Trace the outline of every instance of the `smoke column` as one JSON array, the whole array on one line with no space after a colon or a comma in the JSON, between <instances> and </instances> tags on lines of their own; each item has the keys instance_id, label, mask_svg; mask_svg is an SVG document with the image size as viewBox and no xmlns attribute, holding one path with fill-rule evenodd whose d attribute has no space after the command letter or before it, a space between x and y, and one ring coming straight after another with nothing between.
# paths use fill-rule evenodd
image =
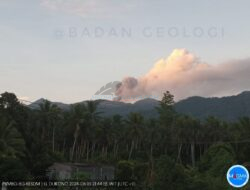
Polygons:
<instances>
[{"instance_id":1,"label":"smoke column","mask_svg":"<svg viewBox=\"0 0 250 190\"><path fill-rule=\"evenodd\" d=\"M115 94L119 97L118 99L122 101L124 97L150 96L151 95L160 96L167 90L171 92L175 97L176 101L191 96L202 96L206 97L217 96L223 96L235 94L250 89L250 59L239 60L235 60L220 64L213 65L202 62L194 55L185 49L174 49L170 56L164 59L157 61L151 70L147 73L139 78L131 77L125 77L117 88L116 93Z\"/></svg>"}]
</instances>

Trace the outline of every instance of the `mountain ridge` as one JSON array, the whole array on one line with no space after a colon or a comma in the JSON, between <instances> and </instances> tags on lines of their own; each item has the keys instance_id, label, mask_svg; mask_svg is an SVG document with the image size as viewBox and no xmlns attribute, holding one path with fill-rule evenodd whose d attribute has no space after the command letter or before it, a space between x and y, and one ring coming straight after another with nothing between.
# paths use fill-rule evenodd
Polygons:
<instances>
[{"instance_id":1,"label":"mountain ridge","mask_svg":"<svg viewBox=\"0 0 250 190\"><path fill-rule=\"evenodd\" d=\"M176 111L183 114L189 115L202 120L210 116L218 117L218 118L229 121L235 120L241 117L246 116L250 116L250 91L244 91L238 95L219 97L209 97L193 96L176 102L174 106ZM144 116L150 118L154 118L158 116L158 114L155 108L159 105L159 101L155 99L146 99L140 100L134 103L128 103L106 100L95 100L100 101L98 107L98 111L102 112L102 115L108 117L117 114L125 116L130 112L139 112ZM84 101L72 104L67 104L60 102L51 102L64 110L69 110L71 105L82 103L86 103L88 101ZM33 109L38 109L40 103L46 100L42 98L27 106Z\"/></svg>"}]
</instances>

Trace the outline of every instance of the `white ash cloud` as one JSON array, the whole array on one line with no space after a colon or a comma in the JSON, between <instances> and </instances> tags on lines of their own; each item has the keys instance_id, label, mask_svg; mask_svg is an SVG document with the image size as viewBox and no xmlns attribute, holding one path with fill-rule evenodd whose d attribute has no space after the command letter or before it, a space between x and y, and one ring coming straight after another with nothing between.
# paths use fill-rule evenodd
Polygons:
<instances>
[{"instance_id":1,"label":"white ash cloud","mask_svg":"<svg viewBox=\"0 0 250 190\"><path fill-rule=\"evenodd\" d=\"M117 88L116 95L122 99L122 97L126 97L147 96L154 95L160 96L167 90L174 94L176 101L191 96L205 96L203 97L222 96L236 94L250 89L250 58L241 60L235 60L220 64L212 65L201 61L194 55L183 49L175 49L168 58L159 60L148 73L138 78L130 77L125 77L122 81L121 85Z\"/></svg>"}]
</instances>

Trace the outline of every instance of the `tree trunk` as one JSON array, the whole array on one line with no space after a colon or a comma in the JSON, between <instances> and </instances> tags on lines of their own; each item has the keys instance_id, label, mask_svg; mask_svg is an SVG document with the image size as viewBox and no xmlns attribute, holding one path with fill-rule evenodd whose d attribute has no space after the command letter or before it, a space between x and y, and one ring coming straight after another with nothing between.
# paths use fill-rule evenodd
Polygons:
<instances>
[{"instance_id":1,"label":"tree trunk","mask_svg":"<svg viewBox=\"0 0 250 190\"><path fill-rule=\"evenodd\" d=\"M87 142L87 146L86 155L86 159L88 162L89 158L89 142Z\"/></svg>"},{"instance_id":2,"label":"tree trunk","mask_svg":"<svg viewBox=\"0 0 250 190\"><path fill-rule=\"evenodd\" d=\"M129 158L128 158L130 161L134 147L134 140L132 140L131 146L129 154Z\"/></svg>"},{"instance_id":3,"label":"tree trunk","mask_svg":"<svg viewBox=\"0 0 250 190\"><path fill-rule=\"evenodd\" d=\"M77 139L78 135L78 132L80 128L78 124L77 124L74 136L74 142L72 148L71 161L73 161L74 153Z\"/></svg>"},{"instance_id":4,"label":"tree trunk","mask_svg":"<svg viewBox=\"0 0 250 190\"><path fill-rule=\"evenodd\" d=\"M72 161L73 161L74 153L76 142L77 138L74 138L74 142L72 147L71 160Z\"/></svg>"},{"instance_id":5,"label":"tree trunk","mask_svg":"<svg viewBox=\"0 0 250 190\"><path fill-rule=\"evenodd\" d=\"M75 161L78 161L78 154L79 146L76 146L75 151Z\"/></svg>"},{"instance_id":6,"label":"tree trunk","mask_svg":"<svg viewBox=\"0 0 250 190\"><path fill-rule=\"evenodd\" d=\"M180 161L181 164L182 162L181 157L182 145L181 143L178 148L178 151L177 162Z\"/></svg>"},{"instance_id":7,"label":"tree trunk","mask_svg":"<svg viewBox=\"0 0 250 190\"><path fill-rule=\"evenodd\" d=\"M91 154L92 159L94 156L96 143L94 142L92 143Z\"/></svg>"},{"instance_id":8,"label":"tree trunk","mask_svg":"<svg viewBox=\"0 0 250 190\"><path fill-rule=\"evenodd\" d=\"M117 144L115 153L115 157L117 157L119 149L119 144Z\"/></svg>"},{"instance_id":9,"label":"tree trunk","mask_svg":"<svg viewBox=\"0 0 250 190\"><path fill-rule=\"evenodd\" d=\"M64 156L65 150L65 145L66 141L64 137L63 146L63 150L62 151Z\"/></svg>"},{"instance_id":10,"label":"tree trunk","mask_svg":"<svg viewBox=\"0 0 250 190\"><path fill-rule=\"evenodd\" d=\"M104 158L104 148L105 148L103 144L102 149L101 157Z\"/></svg>"},{"instance_id":11,"label":"tree trunk","mask_svg":"<svg viewBox=\"0 0 250 190\"><path fill-rule=\"evenodd\" d=\"M199 144L199 152L200 154L199 155L201 160L202 154L202 146L203 145Z\"/></svg>"},{"instance_id":12,"label":"tree trunk","mask_svg":"<svg viewBox=\"0 0 250 190\"><path fill-rule=\"evenodd\" d=\"M150 153L150 158L152 162L153 160L153 144L151 142Z\"/></svg>"},{"instance_id":13,"label":"tree trunk","mask_svg":"<svg viewBox=\"0 0 250 190\"><path fill-rule=\"evenodd\" d=\"M193 141L191 144L191 155L192 167L195 167L195 145Z\"/></svg>"},{"instance_id":14,"label":"tree trunk","mask_svg":"<svg viewBox=\"0 0 250 190\"><path fill-rule=\"evenodd\" d=\"M105 152L105 157L107 160L108 150L108 145L106 145Z\"/></svg>"},{"instance_id":15,"label":"tree trunk","mask_svg":"<svg viewBox=\"0 0 250 190\"><path fill-rule=\"evenodd\" d=\"M113 156L116 157L116 153L117 145L117 140L115 138L114 143L113 152Z\"/></svg>"},{"instance_id":16,"label":"tree trunk","mask_svg":"<svg viewBox=\"0 0 250 190\"><path fill-rule=\"evenodd\" d=\"M86 152L86 147L87 145L85 140L84 139L84 144L82 153L82 157L84 157Z\"/></svg>"},{"instance_id":17,"label":"tree trunk","mask_svg":"<svg viewBox=\"0 0 250 190\"><path fill-rule=\"evenodd\" d=\"M53 127L52 141L52 151L54 154L55 146L55 127Z\"/></svg>"}]
</instances>

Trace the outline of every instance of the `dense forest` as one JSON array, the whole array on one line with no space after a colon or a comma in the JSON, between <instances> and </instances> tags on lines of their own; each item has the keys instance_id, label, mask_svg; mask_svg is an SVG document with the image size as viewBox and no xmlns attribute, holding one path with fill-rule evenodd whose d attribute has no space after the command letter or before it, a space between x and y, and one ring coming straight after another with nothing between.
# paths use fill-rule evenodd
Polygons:
<instances>
[{"instance_id":1,"label":"dense forest","mask_svg":"<svg viewBox=\"0 0 250 190\"><path fill-rule=\"evenodd\" d=\"M174 97L167 91L164 95L158 107L156 107L159 117L155 119L144 118L141 114L132 112L125 117L114 115L110 117L101 117L101 113L97 111L98 101L88 101L84 104L77 104L71 107L69 111L65 111L48 101L43 102L38 109L32 109L19 102L15 94L6 92L0 96L0 180L46 180L46 169L55 162L102 163L113 164L116 168L116 179L136 180L137 184L136 189L163 190L216 190L231 189L226 180L226 172L233 164L242 164L246 167L250 167L250 118L246 117L240 118L234 122L226 122L211 116L203 121L176 112L174 108ZM247 186L242 189L250 188Z\"/></svg>"}]
</instances>

